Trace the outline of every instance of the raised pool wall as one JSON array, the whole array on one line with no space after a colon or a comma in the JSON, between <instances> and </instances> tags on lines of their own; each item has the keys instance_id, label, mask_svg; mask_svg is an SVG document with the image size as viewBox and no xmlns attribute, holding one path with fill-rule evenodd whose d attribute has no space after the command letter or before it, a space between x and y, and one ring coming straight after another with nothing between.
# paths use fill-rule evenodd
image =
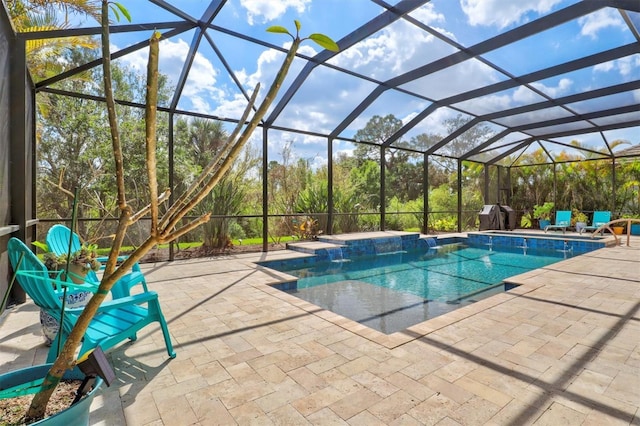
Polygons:
<instances>
[{"instance_id":1,"label":"raised pool wall","mask_svg":"<svg viewBox=\"0 0 640 426\"><path fill-rule=\"evenodd\" d=\"M565 241L574 254L582 254L605 247L605 242L600 240L592 240L584 237L580 238L573 238L568 235L566 237L558 235L542 236L520 235L516 233L511 235L495 234L478 232L476 233L472 232L467 235L466 242L471 246L481 246L485 247L491 245L492 247L521 248L526 245L527 248L535 250L565 250Z\"/></svg>"},{"instance_id":2,"label":"raised pool wall","mask_svg":"<svg viewBox=\"0 0 640 426\"><path fill-rule=\"evenodd\" d=\"M513 234L507 235L482 232L468 232L467 237L457 236L423 236L418 233L410 233L396 236L355 239L343 239L333 236L320 237L317 242L329 244L333 246L320 248L297 246L293 244L288 247L292 250L312 255L298 258L291 258L284 260L277 260L258 262L260 265L280 269L285 266L294 268L301 265L334 260L334 251L340 248L340 256L344 259L377 255L376 247L394 244L400 238L402 251L427 250L435 245L440 246L457 243L463 243L476 247L486 247L490 245L495 248L503 247L510 249L522 248L526 243L527 248L535 250L564 250L571 247L573 254L581 254L605 247L605 242L584 237L580 238L566 237L554 234L537 236Z\"/></svg>"}]
</instances>

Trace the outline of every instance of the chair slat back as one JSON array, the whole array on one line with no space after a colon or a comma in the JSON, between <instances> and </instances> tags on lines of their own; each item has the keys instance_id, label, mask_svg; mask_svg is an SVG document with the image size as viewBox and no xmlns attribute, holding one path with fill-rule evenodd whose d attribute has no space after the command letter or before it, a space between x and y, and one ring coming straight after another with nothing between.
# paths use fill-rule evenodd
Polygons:
<instances>
[{"instance_id":1,"label":"chair slat back","mask_svg":"<svg viewBox=\"0 0 640 426\"><path fill-rule=\"evenodd\" d=\"M46 243L50 251L58 255L68 254L69 240L71 230L67 227L60 224L56 224L49 229L46 238ZM77 234L73 233L71 245L71 254L81 249L82 244ZM87 274L87 280L93 282L98 282L99 280L95 271L89 270Z\"/></svg>"},{"instance_id":2,"label":"chair slat back","mask_svg":"<svg viewBox=\"0 0 640 426\"><path fill-rule=\"evenodd\" d=\"M556 214L555 225L569 225L571 221L571 211L557 211Z\"/></svg>"},{"instance_id":3,"label":"chair slat back","mask_svg":"<svg viewBox=\"0 0 640 426\"><path fill-rule=\"evenodd\" d=\"M59 312L62 306L59 296L55 291L49 277L49 272L46 267L34 253L20 240L14 237L9 240L7 248L10 261L14 271L24 271L30 275L18 275L17 279L23 289L33 300L36 305L50 312ZM22 260L20 260L22 254Z\"/></svg>"},{"instance_id":4,"label":"chair slat back","mask_svg":"<svg viewBox=\"0 0 640 426\"><path fill-rule=\"evenodd\" d=\"M47 232L46 241L49 250L57 255L68 254L69 238L71 232L69 228L63 225L56 224ZM77 234L73 233L71 248L72 253L81 249L81 243Z\"/></svg>"},{"instance_id":5,"label":"chair slat back","mask_svg":"<svg viewBox=\"0 0 640 426\"><path fill-rule=\"evenodd\" d=\"M611 212L609 211L595 211L593 217L592 222L593 226L598 226L598 227L611 221Z\"/></svg>"}]
</instances>

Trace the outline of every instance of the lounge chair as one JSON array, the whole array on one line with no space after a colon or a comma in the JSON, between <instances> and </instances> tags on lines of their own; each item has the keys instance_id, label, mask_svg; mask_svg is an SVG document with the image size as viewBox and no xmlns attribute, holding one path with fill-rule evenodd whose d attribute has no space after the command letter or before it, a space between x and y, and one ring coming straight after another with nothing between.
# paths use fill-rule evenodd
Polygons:
<instances>
[{"instance_id":1,"label":"lounge chair","mask_svg":"<svg viewBox=\"0 0 640 426\"><path fill-rule=\"evenodd\" d=\"M580 230L580 234L586 230L594 231L601 226L610 222L611 218L611 211L595 211L593 215L592 221L591 225L586 226ZM604 228L600 233L604 234Z\"/></svg>"},{"instance_id":2,"label":"lounge chair","mask_svg":"<svg viewBox=\"0 0 640 426\"><path fill-rule=\"evenodd\" d=\"M57 255L67 254L70 236L70 229L64 225L56 224L50 228L45 239L49 250ZM148 291L146 281L141 271L138 263L134 263L131 272L125 276L127 278L119 280L119 285L115 286L112 291L113 297L125 297L131 295L131 288L140 283L144 292ZM81 242L77 234L73 233L71 248L72 253L80 249ZM99 281L94 271L89 271L88 281ZM104 264L108 258L103 257L98 259ZM118 260L122 261L127 257L121 255Z\"/></svg>"},{"instance_id":3,"label":"lounge chair","mask_svg":"<svg viewBox=\"0 0 640 426\"><path fill-rule=\"evenodd\" d=\"M565 233L567 228L570 227L571 221L571 217L572 213L569 209L569 211L556 211L555 222L553 225L549 225L545 227L545 233L550 229L562 229L563 233Z\"/></svg>"},{"instance_id":4,"label":"lounge chair","mask_svg":"<svg viewBox=\"0 0 640 426\"><path fill-rule=\"evenodd\" d=\"M161 310L157 293L153 291L149 291L131 296L103 302L90 324L82 341L81 355L99 345L106 350L127 339L136 340L136 332L154 322L158 322L162 330L168 355L173 359L176 355L172 346L167 324ZM16 274L16 279L35 304L55 318L60 318L63 307L62 302L62 289L58 286L66 286L73 290L86 289L96 292L98 283L88 282L80 285L64 281L58 275L53 277L42 262L23 242L16 238L11 238L8 243L7 250L12 267ZM57 344L59 339L66 340L84 308L66 308L62 326L48 352L47 362L53 362L57 356Z\"/></svg>"}]
</instances>

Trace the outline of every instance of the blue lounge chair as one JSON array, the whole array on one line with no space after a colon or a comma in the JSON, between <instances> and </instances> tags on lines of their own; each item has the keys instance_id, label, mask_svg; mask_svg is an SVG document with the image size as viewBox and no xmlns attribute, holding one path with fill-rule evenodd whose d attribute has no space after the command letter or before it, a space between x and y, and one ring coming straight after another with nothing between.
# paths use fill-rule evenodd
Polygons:
<instances>
[{"instance_id":1,"label":"blue lounge chair","mask_svg":"<svg viewBox=\"0 0 640 426\"><path fill-rule=\"evenodd\" d=\"M549 225L545 227L545 233L550 229L562 229L563 233L565 233L567 228L570 226L572 213L571 211L556 211L555 222L553 225Z\"/></svg>"},{"instance_id":2,"label":"blue lounge chair","mask_svg":"<svg viewBox=\"0 0 640 426\"><path fill-rule=\"evenodd\" d=\"M123 297L102 303L90 324L83 338L80 354L83 354L99 345L104 351L127 339L136 340L136 332L154 322L160 322L168 355L173 359L175 356L167 325L161 310L157 293L149 291L127 297ZM40 260L23 242L16 238L11 238L8 243L8 256L18 282L35 304L55 318L60 318L62 310L62 290L57 289L51 284L65 285L74 290L87 289L97 290L97 283L76 284L62 281L59 274L52 278L50 272ZM47 357L47 363L55 361L57 354L58 340L65 340L76 323L79 316L84 308L64 308L65 313L60 330L52 344Z\"/></svg>"},{"instance_id":3,"label":"blue lounge chair","mask_svg":"<svg viewBox=\"0 0 640 426\"><path fill-rule=\"evenodd\" d=\"M580 230L580 234L586 230L594 231L601 226L610 222L611 218L611 211L595 211L592 220L592 224L584 227ZM604 234L604 228L600 233Z\"/></svg>"},{"instance_id":4,"label":"blue lounge chair","mask_svg":"<svg viewBox=\"0 0 640 426\"><path fill-rule=\"evenodd\" d=\"M56 224L50 228L45 239L49 250L57 255L67 254L70 236L70 229L64 225ZM148 291L146 281L138 263L135 263L132 268L132 271L119 281L118 285L113 288L112 293L114 297L125 297L131 295L131 288L137 284L141 284L144 292ZM77 234L73 233L71 248L72 253L81 248L81 242ZM99 281L94 271L89 271L88 278L89 281ZM98 258L103 263L103 267L107 259L106 257ZM120 261L124 260L127 256L118 257Z\"/></svg>"}]
</instances>

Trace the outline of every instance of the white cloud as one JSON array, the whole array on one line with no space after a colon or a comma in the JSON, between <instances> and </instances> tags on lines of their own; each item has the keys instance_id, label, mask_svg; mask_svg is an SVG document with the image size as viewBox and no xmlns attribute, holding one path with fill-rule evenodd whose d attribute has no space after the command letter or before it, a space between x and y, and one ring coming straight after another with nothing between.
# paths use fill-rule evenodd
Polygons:
<instances>
[{"instance_id":1,"label":"white cloud","mask_svg":"<svg viewBox=\"0 0 640 426\"><path fill-rule=\"evenodd\" d=\"M431 114L417 126L412 133L419 134L426 133L428 134L445 135L449 133L444 124L445 120L453 118L457 116L458 112L448 108L439 108Z\"/></svg>"},{"instance_id":2,"label":"white cloud","mask_svg":"<svg viewBox=\"0 0 640 426\"><path fill-rule=\"evenodd\" d=\"M463 62L417 79L402 86L402 88L421 93L434 99L440 99L479 88L497 82L499 78L498 73L490 67L475 59L470 59Z\"/></svg>"},{"instance_id":3,"label":"white cloud","mask_svg":"<svg viewBox=\"0 0 640 426\"><path fill-rule=\"evenodd\" d=\"M596 39L599 31L608 27L612 27L625 28L625 24L616 9L606 8L597 11L579 19L578 24L582 26L581 31L581 35Z\"/></svg>"},{"instance_id":4,"label":"white cloud","mask_svg":"<svg viewBox=\"0 0 640 426\"><path fill-rule=\"evenodd\" d=\"M616 62L618 69L621 75L626 76L630 76L635 70L635 76L638 77L638 70L640 67L640 55L636 55L625 57L618 60Z\"/></svg>"},{"instance_id":5,"label":"white cloud","mask_svg":"<svg viewBox=\"0 0 640 426\"><path fill-rule=\"evenodd\" d=\"M508 95L503 94L501 95L490 95L479 98L474 98L464 102L455 105L463 110L467 110L471 113L478 114L486 114L510 108L512 105L512 97ZM518 95L514 92L514 98Z\"/></svg>"},{"instance_id":6,"label":"white cloud","mask_svg":"<svg viewBox=\"0 0 640 426\"><path fill-rule=\"evenodd\" d=\"M348 49L342 51L328 62L358 72L376 79L384 80L398 75L453 52L453 48L436 40L432 35L403 20L390 25ZM434 5L428 4L411 13L412 17L426 24L432 24L445 21L444 15L435 12ZM454 39L454 35L444 30L439 30L445 35Z\"/></svg>"},{"instance_id":7,"label":"white cloud","mask_svg":"<svg viewBox=\"0 0 640 426\"><path fill-rule=\"evenodd\" d=\"M208 113L221 117L237 118L241 117L247 105L247 101L243 95L238 93L233 96L229 98L224 99L218 106L213 109L209 108Z\"/></svg>"},{"instance_id":8,"label":"white cloud","mask_svg":"<svg viewBox=\"0 0 640 426\"><path fill-rule=\"evenodd\" d=\"M425 24L432 26L437 23L443 23L446 21L445 16L441 13L436 12L434 5L430 3L428 3L411 12L410 15L414 18Z\"/></svg>"},{"instance_id":9,"label":"white cloud","mask_svg":"<svg viewBox=\"0 0 640 426\"><path fill-rule=\"evenodd\" d=\"M524 86L520 86L513 92L513 100L518 104L527 104L539 101L541 97L533 91L528 88Z\"/></svg>"},{"instance_id":10,"label":"white cloud","mask_svg":"<svg viewBox=\"0 0 640 426\"><path fill-rule=\"evenodd\" d=\"M218 72L210 61L200 53L196 52L187 81L182 92L181 99L191 102L193 112L211 113L209 101L218 101L225 98L225 93L216 87ZM175 41L165 40L160 42L159 72L167 76L171 85L176 85L179 80L189 49L189 45L181 39ZM137 51L122 58L124 62L145 76L148 58L148 48Z\"/></svg>"},{"instance_id":11,"label":"white cloud","mask_svg":"<svg viewBox=\"0 0 640 426\"><path fill-rule=\"evenodd\" d=\"M355 149L353 148L346 148L342 149L334 149L334 153L336 157L344 155L345 156L350 157L354 155ZM340 142L337 143L340 144Z\"/></svg>"},{"instance_id":12,"label":"white cloud","mask_svg":"<svg viewBox=\"0 0 640 426\"><path fill-rule=\"evenodd\" d=\"M607 72L613 69L614 67L614 62L612 61L607 61L609 62L600 63L594 66L593 70L597 72Z\"/></svg>"},{"instance_id":13,"label":"white cloud","mask_svg":"<svg viewBox=\"0 0 640 426\"><path fill-rule=\"evenodd\" d=\"M466 15L469 23L474 26L480 25L489 26L496 26L500 28L504 28L512 24L518 23L527 21L525 15L531 11L539 14L543 14L548 12L557 4L562 0L460 0L461 8Z\"/></svg>"},{"instance_id":14,"label":"white cloud","mask_svg":"<svg viewBox=\"0 0 640 426\"><path fill-rule=\"evenodd\" d=\"M605 73L614 71L619 73L623 77L628 78L626 77L637 78L638 76L638 70L640 67L640 55L638 54L633 55L622 58L604 63L599 64L593 67L594 72L600 72Z\"/></svg>"},{"instance_id":15,"label":"white cloud","mask_svg":"<svg viewBox=\"0 0 640 426\"><path fill-rule=\"evenodd\" d=\"M252 25L258 20L262 23L273 21L285 14L288 8L295 9L298 14L302 14L311 0L241 0L240 3L247 11L247 19L249 24Z\"/></svg>"},{"instance_id":16,"label":"white cloud","mask_svg":"<svg viewBox=\"0 0 640 426\"><path fill-rule=\"evenodd\" d=\"M539 83L532 83L531 85L546 94L552 97L557 97L567 93L570 88L573 84L572 80L566 78L562 78L555 87L549 86Z\"/></svg>"}]
</instances>

